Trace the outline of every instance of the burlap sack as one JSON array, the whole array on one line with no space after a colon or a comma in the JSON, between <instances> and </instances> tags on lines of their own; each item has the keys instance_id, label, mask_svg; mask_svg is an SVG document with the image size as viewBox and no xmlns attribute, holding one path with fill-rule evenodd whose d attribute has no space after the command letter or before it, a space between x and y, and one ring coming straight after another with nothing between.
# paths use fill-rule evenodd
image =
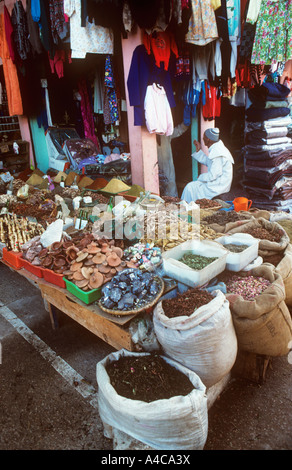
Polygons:
<instances>
[{"instance_id":1,"label":"burlap sack","mask_svg":"<svg viewBox=\"0 0 292 470\"><path fill-rule=\"evenodd\" d=\"M275 267L269 263L263 263L269 265L273 267L278 274L280 274L284 282L286 296L285 300L287 307L292 307L292 246L290 243L284 251L284 256L280 263Z\"/></svg>"},{"instance_id":2,"label":"burlap sack","mask_svg":"<svg viewBox=\"0 0 292 470\"><path fill-rule=\"evenodd\" d=\"M244 300L241 295L227 294L226 297L230 303L233 322L237 336L239 350L247 351L252 353L273 356L282 356L288 354L289 350L289 343L292 339L292 323L291 316L285 301L286 296L284 282L280 274L276 271L272 265L263 264L259 267L252 269L251 274L255 276L261 276L269 280L271 284L263 293L257 296L251 301Z\"/></svg>"},{"instance_id":3,"label":"burlap sack","mask_svg":"<svg viewBox=\"0 0 292 470\"><path fill-rule=\"evenodd\" d=\"M211 223L206 224L212 229L218 233L225 233L229 232L234 229L236 229L248 223L253 217L252 215L244 211L237 212L241 219L233 222L229 222L225 224ZM203 225L205 222L202 220Z\"/></svg>"},{"instance_id":4,"label":"burlap sack","mask_svg":"<svg viewBox=\"0 0 292 470\"><path fill-rule=\"evenodd\" d=\"M274 254L278 254L286 249L290 242L290 238L284 229L276 222L271 222L263 218L257 218L259 219L254 219L245 224L238 227L230 229L227 234L239 233L240 232L245 232L251 228L264 228L268 230L272 233L279 231L283 233L283 234L279 242L274 242L264 239L260 239L258 256L270 256Z\"/></svg>"}]
</instances>

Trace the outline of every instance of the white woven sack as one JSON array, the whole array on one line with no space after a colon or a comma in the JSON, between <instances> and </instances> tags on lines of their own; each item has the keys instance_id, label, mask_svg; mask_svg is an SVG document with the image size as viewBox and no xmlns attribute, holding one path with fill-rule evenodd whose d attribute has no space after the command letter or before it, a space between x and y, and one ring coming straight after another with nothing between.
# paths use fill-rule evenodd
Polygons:
<instances>
[{"instance_id":1,"label":"white woven sack","mask_svg":"<svg viewBox=\"0 0 292 470\"><path fill-rule=\"evenodd\" d=\"M235 362L237 354L237 339L230 310L228 301L220 290L216 290L212 292L214 298L211 302L198 308L193 314L189 316L183 315L179 317L170 318L165 315L162 306L162 301L156 305L153 316L154 330L158 340L162 347L165 354L195 372L200 378L206 387L208 388L220 381L231 369Z\"/></svg>"},{"instance_id":2,"label":"white woven sack","mask_svg":"<svg viewBox=\"0 0 292 470\"><path fill-rule=\"evenodd\" d=\"M162 399L148 403L143 401L130 399L120 396L112 386L106 370L106 365L124 356L136 356L146 355L149 353L134 353L123 349L109 355L101 361L97 363L96 374L98 386L98 399L99 413L105 429L113 428L122 431L154 449L161 450L202 450L207 439L208 429L208 417L206 389L198 376L193 372L168 358L162 356L168 363L186 375L194 386L193 391L186 396L176 396L169 399Z\"/></svg>"}]
</instances>

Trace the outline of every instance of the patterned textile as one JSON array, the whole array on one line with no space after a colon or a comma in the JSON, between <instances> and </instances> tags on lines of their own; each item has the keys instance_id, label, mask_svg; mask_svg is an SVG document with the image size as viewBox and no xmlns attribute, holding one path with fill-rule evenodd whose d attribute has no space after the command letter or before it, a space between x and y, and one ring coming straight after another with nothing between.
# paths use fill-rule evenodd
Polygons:
<instances>
[{"instance_id":1,"label":"patterned textile","mask_svg":"<svg viewBox=\"0 0 292 470\"><path fill-rule=\"evenodd\" d=\"M214 40L218 38L218 33L215 15L214 11L211 4L211 0L192 0L191 3L192 11L192 15L189 21L189 28L188 32L185 37L186 42L194 44L203 46Z\"/></svg>"},{"instance_id":2,"label":"patterned textile","mask_svg":"<svg viewBox=\"0 0 292 470\"><path fill-rule=\"evenodd\" d=\"M14 5L11 15L11 24L12 22L14 32L13 35L15 46L20 58L23 60L27 59L31 49L30 44L28 37L28 28L26 16L26 13L20 0L18 0Z\"/></svg>"},{"instance_id":3,"label":"patterned textile","mask_svg":"<svg viewBox=\"0 0 292 470\"><path fill-rule=\"evenodd\" d=\"M60 38L64 37L66 30L66 24L64 14L64 0L49 0L50 19L51 25L51 30L54 41L57 45L59 38Z\"/></svg>"},{"instance_id":4,"label":"patterned textile","mask_svg":"<svg viewBox=\"0 0 292 470\"><path fill-rule=\"evenodd\" d=\"M251 62L257 64L271 64L272 61L285 62L292 58L292 0L281 0L277 1L273 0L262 0L259 16L257 23L254 43L251 58Z\"/></svg>"},{"instance_id":5,"label":"patterned textile","mask_svg":"<svg viewBox=\"0 0 292 470\"><path fill-rule=\"evenodd\" d=\"M121 119L120 118L118 95L115 83L113 68L110 54L106 56L105 67L104 90L104 120L105 124L114 124Z\"/></svg>"}]
</instances>

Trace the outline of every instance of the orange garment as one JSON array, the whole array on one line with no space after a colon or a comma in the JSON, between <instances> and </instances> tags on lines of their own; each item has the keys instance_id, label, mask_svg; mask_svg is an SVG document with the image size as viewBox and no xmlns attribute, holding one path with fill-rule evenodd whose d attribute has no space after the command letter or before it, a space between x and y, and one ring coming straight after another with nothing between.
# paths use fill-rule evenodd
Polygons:
<instances>
[{"instance_id":1,"label":"orange garment","mask_svg":"<svg viewBox=\"0 0 292 470\"><path fill-rule=\"evenodd\" d=\"M163 62L164 64L164 69L168 70L169 63L171 52L173 52L178 59L178 49L174 37L172 33L164 32L156 32L150 35L149 35L144 31L143 42L149 56L151 52L153 52L156 66L160 68L160 63Z\"/></svg>"},{"instance_id":2,"label":"orange garment","mask_svg":"<svg viewBox=\"0 0 292 470\"><path fill-rule=\"evenodd\" d=\"M23 113L22 99L21 97L18 76L16 67L12 60L10 55L5 33L4 16L3 12L0 16L0 56L2 60L3 64L3 70L8 102L9 115L22 115Z\"/></svg>"}]
</instances>

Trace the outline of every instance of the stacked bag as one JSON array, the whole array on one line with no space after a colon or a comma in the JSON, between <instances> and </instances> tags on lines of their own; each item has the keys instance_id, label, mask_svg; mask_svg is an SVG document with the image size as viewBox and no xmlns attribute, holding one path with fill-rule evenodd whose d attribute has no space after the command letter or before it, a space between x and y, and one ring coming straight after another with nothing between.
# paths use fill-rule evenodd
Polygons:
<instances>
[{"instance_id":1,"label":"stacked bag","mask_svg":"<svg viewBox=\"0 0 292 470\"><path fill-rule=\"evenodd\" d=\"M287 135L292 122L290 115L290 110L287 98L291 90L283 84L266 82L249 90L248 95L251 104L246 110L245 141L244 154L244 179L243 184L254 205L261 209L278 210L288 210L292 205L292 139Z\"/></svg>"}]
</instances>

